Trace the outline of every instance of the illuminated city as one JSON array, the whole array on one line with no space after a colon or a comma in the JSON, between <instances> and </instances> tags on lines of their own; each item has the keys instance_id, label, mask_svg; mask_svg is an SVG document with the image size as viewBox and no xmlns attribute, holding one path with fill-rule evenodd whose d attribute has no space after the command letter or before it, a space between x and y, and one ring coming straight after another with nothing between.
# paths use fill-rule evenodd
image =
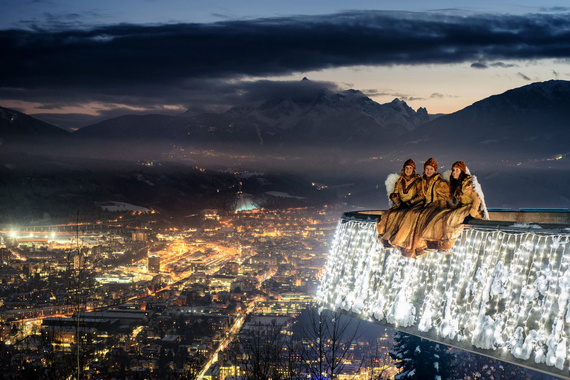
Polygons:
<instances>
[{"instance_id":1,"label":"illuminated city","mask_svg":"<svg viewBox=\"0 0 570 380\"><path fill-rule=\"evenodd\" d=\"M123 212L108 212L109 219L77 224L34 226L23 226L2 231L1 301L3 357L10 370L35 376L42 370L68 377L78 370L74 359L76 351L80 352L80 371L85 378L105 378L112 375L139 374L145 378L156 378L161 371L167 371L177 377L223 379L226 374L237 374L244 371L243 351L236 348L261 317L260 327L276 322L292 335L297 317L312 306L337 220L325 207L318 209L303 207L278 210L222 211L205 208L199 215L202 227L152 228L155 213ZM381 366L361 363L375 344L383 349L382 364L386 367L389 337L385 331L369 341L361 341L347 354L345 373L368 380Z\"/></svg>"}]
</instances>

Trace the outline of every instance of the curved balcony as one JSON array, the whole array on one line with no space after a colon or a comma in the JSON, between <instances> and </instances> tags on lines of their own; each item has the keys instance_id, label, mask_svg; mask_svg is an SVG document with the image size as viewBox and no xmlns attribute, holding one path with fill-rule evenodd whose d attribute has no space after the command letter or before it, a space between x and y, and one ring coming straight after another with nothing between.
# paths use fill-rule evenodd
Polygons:
<instances>
[{"instance_id":1,"label":"curved balcony","mask_svg":"<svg viewBox=\"0 0 570 380\"><path fill-rule=\"evenodd\" d=\"M570 378L569 360L570 312L570 211L559 212L540 212L510 211L490 212L491 220L473 220L466 224L451 253L430 252L420 259L404 258L396 249L385 249L377 241L375 224L382 211L345 213L339 222L318 293L317 298L322 307L340 312L451 346L561 377Z\"/></svg>"}]
</instances>

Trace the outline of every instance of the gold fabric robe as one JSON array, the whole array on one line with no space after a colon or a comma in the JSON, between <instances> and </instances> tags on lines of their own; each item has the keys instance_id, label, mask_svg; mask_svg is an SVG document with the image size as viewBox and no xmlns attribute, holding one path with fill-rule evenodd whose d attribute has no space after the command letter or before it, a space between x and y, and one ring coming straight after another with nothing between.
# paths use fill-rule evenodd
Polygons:
<instances>
[{"instance_id":1,"label":"gold fabric robe","mask_svg":"<svg viewBox=\"0 0 570 380\"><path fill-rule=\"evenodd\" d=\"M394 205L379 218L376 225L379 241L386 247L390 247L388 240L398 229L405 214L414 203L417 203L424 199L418 196L420 192L421 176L416 174L408 178L401 174L395 184L394 191L388 196Z\"/></svg>"},{"instance_id":2,"label":"gold fabric robe","mask_svg":"<svg viewBox=\"0 0 570 380\"><path fill-rule=\"evenodd\" d=\"M428 177L424 174L422 177L419 188L419 192L415 199L423 199L423 201L416 204L405 212L397 229L394 234L387 239L391 246L400 248L403 255L407 257L415 257L418 244L421 242L422 231L434 215L446 206L449 199L450 192L449 185L438 172L432 176Z\"/></svg>"},{"instance_id":3,"label":"gold fabric robe","mask_svg":"<svg viewBox=\"0 0 570 380\"><path fill-rule=\"evenodd\" d=\"M457 238L464 228L463 221L469 215L475 218L481 218L480 205L481 207L481 200L478 194L474 189L473 185L472 176L467 175L463 180L460 186L452 197L455 202L450 202L448 208L441 210L432 218L423 230L421 238L422 242L418 244L418 248L425 248L443 250L447 250L452 248Z\"/></svg>"}]
</instances>

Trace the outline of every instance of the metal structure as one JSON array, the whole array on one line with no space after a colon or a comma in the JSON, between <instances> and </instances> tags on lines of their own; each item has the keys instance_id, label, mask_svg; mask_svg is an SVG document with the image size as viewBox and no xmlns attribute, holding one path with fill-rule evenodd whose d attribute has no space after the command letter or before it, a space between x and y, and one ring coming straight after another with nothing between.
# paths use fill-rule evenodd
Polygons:
<instances>
[{"instance_id":1,"label":"metal structure","mask_svg":"<svg viewBox=\"0 0 570 380\"><path fill-rule=\"evenodd\" d=\"M380 211L345 213L339 222L317 297L322 307L340 312L431 340L557 376L570 379L570 301L570 211L560 212L535 212L515 211L491 212L489 221L474 220L468 223L456 242L452 253L430 252L418 259L405 258L395 249L385 249L378 243L375 226Z\"/></svg>"}]
</instances>

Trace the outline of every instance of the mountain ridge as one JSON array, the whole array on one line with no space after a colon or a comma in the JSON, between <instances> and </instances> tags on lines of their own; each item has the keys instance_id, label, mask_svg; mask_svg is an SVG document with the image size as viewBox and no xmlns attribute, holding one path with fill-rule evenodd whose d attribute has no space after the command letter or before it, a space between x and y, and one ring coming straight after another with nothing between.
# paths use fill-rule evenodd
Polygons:
<instances>
[{"instance_id":1,"label":"mountain ridge","mask_svg":"<svg viewBox=\"0 0 570 380\"><path fill-rule=\"evenodd\" d=\"M92 142L103 143L109 146L118 146L119 153L128 151L135 144L147 144L141 153L154 149L160 154L168 153L174 147L199 147L203 149L232 149L235 153L263 151L286 156L286 149L300 150L314 147L320 149L372 149L402 155L422 154L435 155L439 152L450 151L456 156L469 149L475 153L467 157L500 152L543 155L565 154L570 150L566 146L570 138L567 126L570 122L570 81L552 80L544 82L537 82L485 98L459 111L431 120L427 110L421 107L416 111L397 98L386 104L378 104L358 90L347 90L335 93L330 90L270 97L257 106L235 107L221 113L188 111L178 116L156 114L142 115L125 115L100 122L71 133L12 110L1 108L0 121L4 127L0 131L0 138L6 142L14 137L5 131L8 120L14 118L24 122L18 140L25 140L27 136L41 139L45 134L56 140L61 137L71 137L75 145L92 146L95 153L97 148Z\"/></svg>"},{"instance_id":2,"label":"mountain ridge","mask_svg":"<svg viewBox=\"0 0 570 380\"><path fill-rule=\"evenodd\" d=\"M145 136L159 137L164 130L162 137L179 141L198 142L231 141L263 145L267 144L290 145L299 140L304 142L319 143L323 142L332 143L340 139L339 143L353 141L357 142L374 138L393 138L416 128L430 119L426 108L421 108L416 112L403 101L396 99L390 103L378 104L358 90L348 90L337 93L325 90L310 96L278 96L267 99L258 106L234 107L222 113L205 112L200 114L189 110L179 116L171 116L166 122L166 116L160 126L146 119L157 116L138 116L138 127L133 116L131 125L120 124L119 120L125 120L124 116L107 120L78 130L74 136L104 139L115 136ZM327 138L330 133L335 139ZM111 127L117 130L111 132Z\"/></svg>"},{"instance_id":3,"label":"mountain ridge","mask_svg":"<svg viewBox=\"0 0 570 380\"><path fill-rule=\"evenodd\" d=\"M482 153L493 153L518 150L522 155L543 154L563 154L570 151L566 144L570 139L570 132L567 127L570 123L570 81L553 80L545 82L537 82L480 100L467 107L454 113L442 116L425 124L414 134L414 138L426 145L434 144L440 146L444 135L446 145L452 150L469 145L472 150L478 150ZM400 144L405 145L406 141L400 140Z\"/></svg>"},{"instance_id":4,"label":"mountain ridge","mask_svg":"<svg viewBox=\"0 0 570 380\"><path fill-rule=\"evenodd\" d=\"M88 136L89 129L71 134L1 107L4 123L17 120L31 123L38 128L47 128L44 134L24 126L17 141L38 141L29 152L3 144L0 151L0 178L3 212L15 218L19 215L41 216L45 209L36 205L48 204L47 214L53 214L65 203L69 213L83 205L105 200L123 201L171 212L198 209L204 205L225 205L234 199L238 172L294 173L271 179L273 187L264 186L268 176L244 184L244 191L266 198L269 191L286 192L298 198L297 205L311 204L324 197L341 209L363 207L363 198L372 209L384 208L387 204L383 181L388 173L399 172L405 159L412 157L421 173L423 159L435 156L441 173L447 170L452 162L463 160L482 185L490 207L568 207L569 166L570 81L548 81L534 83L483 99L457 112L414 125L419 120L429 116L426 109L413 110L400 99L378 106L357 90L302 98L298 101L275 98L261 107L237 107L222 113L192 112L178 116L154 115L127 115L109 120L92 136ZM55 140L61 141L44 156L40 156L38 147ZM263 121L254 116L262 111L275 117ZM401 119L407 120L408 131L399 123ZM325 184L319 191L312 183ZM118 160L128 161L123 170ZM153 134L145 135L146 125ZM173 162L179 167L168 169ZM2 136L7 142L11 135ZM392 135L383 132L387 127Z\"/></svg>"},{"instance_id":5,"label":"mountain ridge","mask_svg":"<svg viewBox=\"0 0 570 380\"><path fill-rule=\"evenodd\" d=\"M4 139L8 137L16 138L37 137L54 137L69 136L70 133L62 129L28 115L21 112L0 106L0 138Z\"/></svg>"}]
</instances>

